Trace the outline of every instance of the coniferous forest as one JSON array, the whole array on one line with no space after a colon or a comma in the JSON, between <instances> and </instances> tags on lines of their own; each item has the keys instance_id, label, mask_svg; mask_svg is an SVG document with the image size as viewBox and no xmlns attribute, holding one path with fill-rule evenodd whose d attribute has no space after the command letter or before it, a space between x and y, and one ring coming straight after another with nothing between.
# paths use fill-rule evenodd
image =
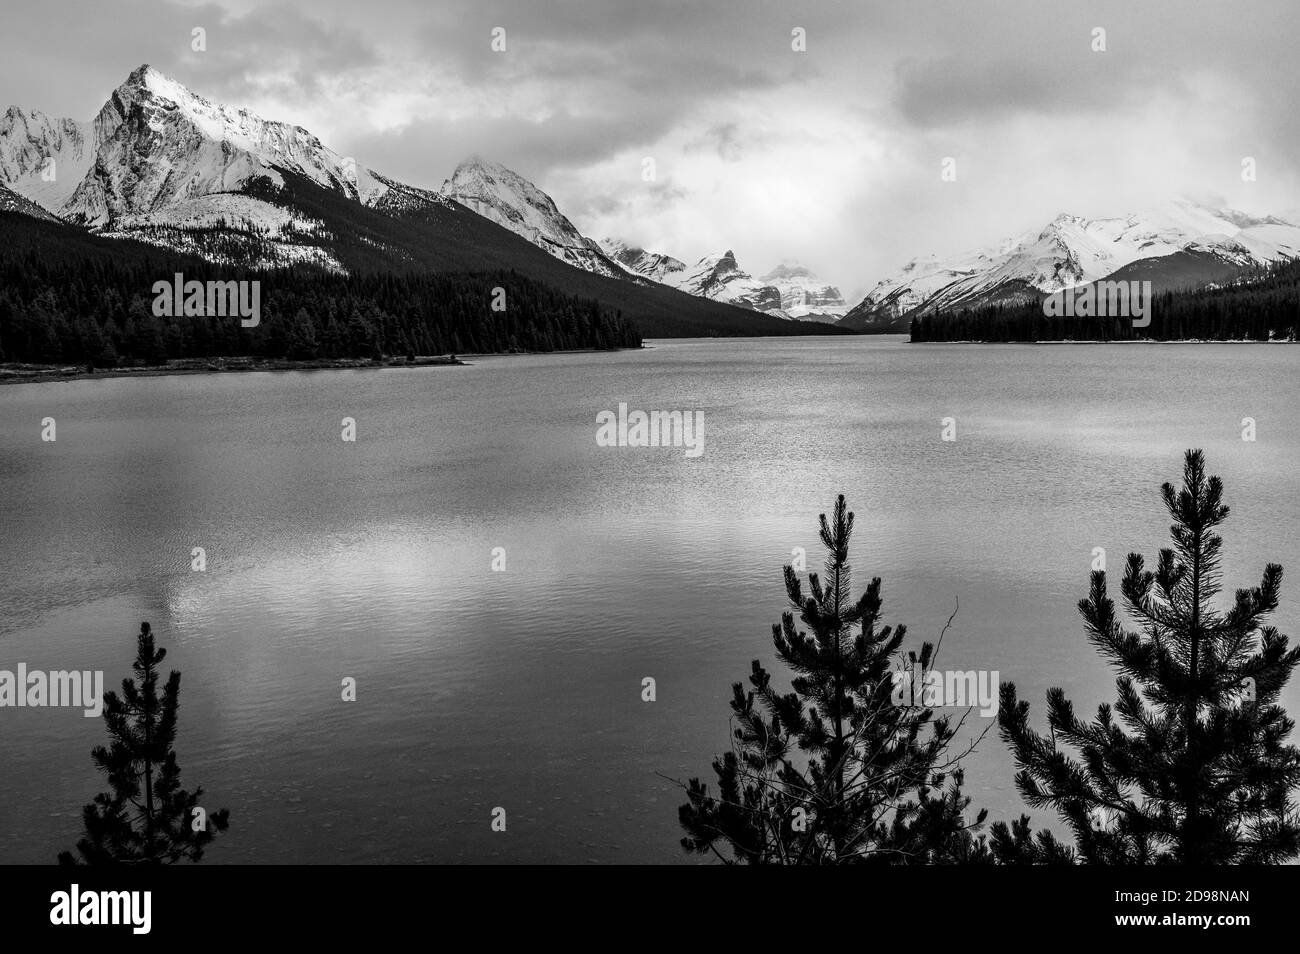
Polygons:
<instances>
[{"instance_id":1,"label":"coniferous forest","mask_svg":"<svg viewBox=\"0 0 1300 954\"><path fill-rule=\"evenodd\" d=\"M944 312L913 318L910 331L912 342L982 341L987 342L1178 340L1241 341L1296 340L1300 331L1300 261L1290 261L1248 272L1231 285L1156 293L1150 305L1150 324L1146 327L1134 327L1132 318L1114 316L1046 317L1040 300Z\"/></svg>"},{"instance_id":2,"label":"coniferous forest","mask_svg":"<svg viewBox=\"0 0 1300 954\"><path fill-rule=\"evenodd\" d=\"M1222 539L1216 530L1229 517L1222 480L1208 473L1202 450L1185 453L1181 487L1163 483L1159 496L1169 517L1172 546L1161 549L1152 569L1138 552L1128 555L1120 583L1122 610L1109 595L1105 570L1092 571L1087 597L1078 601L1085 639L1116 673L1116 702L1099 705L1093 722L1083 721L1060 687L1047 691L1046 737L1032 727L1030 702L1020 699L1013 681L1000 684L998 732L1016 760L1015 787L1038 822L1054 818L1063 832L1032 828L1029 814L986 825L987 811L971 812L962 763L970 749L953 744L958 723L935 710L928 691L919 698L896 694L899 663L930 680L942 640L915 644L903 624L882 625L882 578L874 577L859 597L852 592L849 554L854 518L841 494L831 517L820 515L820 537L828 553L823 574L809 573L806 586L791 565L785 568L786 611L772 629L772 643L793 692L783 693L758 658L752 661L747 683L735 682L730 695L732 747L713 761L716 789L696 777L683 784L688 800L678 808L685 851L731 864L1237 865L1285 863L1300 855L1300 820L1294 797L1300 782L1300 750L1287 740L1295 725L1279 698L1300 659L1300 650L1267 621L1279 604L1283 567L1267 563L1256 586L1239 587L1220 608Z\"/></svg>"},{"instance_id":3,"label":"coniferous forest","mask_svg":"<svg viewBox=\"0 0 1300 954\"><path fill-rule=\"evenodd\" d=\"M123 365L157 365L171 359L237 356L299 360L469 353L639 347L642 338L632 322L594 300L571 295L512 271L432 274L428 272L340 274L305 266L260 271L217 265L131 242L99 240L87 235L85 245L54 255L47 244L12 242L0 249L0 362L75 363L107 368ZM154 282L171 280L176 271L198 281L260 281L260 323L245 329L237 317L156 317L152 310ZM504 310L493 310L494 288L504 289Z\"/></svg>"}]
</instances>

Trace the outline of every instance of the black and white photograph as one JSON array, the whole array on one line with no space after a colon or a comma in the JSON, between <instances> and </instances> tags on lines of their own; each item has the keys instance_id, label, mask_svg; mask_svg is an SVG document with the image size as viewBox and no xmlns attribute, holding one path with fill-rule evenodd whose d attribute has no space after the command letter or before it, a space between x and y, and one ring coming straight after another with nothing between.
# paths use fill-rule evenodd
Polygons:
<instances>
[{"instance_id":1,"label":"black and white photograph","mask_svg":"<svg viewBox=\"0 0 1300 954\"><path fill-rule=\"evenodd\" d=\"M1300 882L1300 645L1300 8L1291 0L367 0L53 0L4 6L0 32L0 923L44 937L136 943L276 937L330 943L332 905L394 938L424 922L428 886L448 880L447 913L496 883L499 922L517 898L598 912L624 880L522 869L640 867L639 913L608 928L633 935L675 907L740 928L902 916L907 937L996 917L1000 939L1205 937L1231 945L1280 928ZM867 865L799 888L869 899L868 914L818 915L811 901L768 906L730 876L672 868ZM482 867L521 869L509 882L479 882Z\"/></svg>"}]
</instances>

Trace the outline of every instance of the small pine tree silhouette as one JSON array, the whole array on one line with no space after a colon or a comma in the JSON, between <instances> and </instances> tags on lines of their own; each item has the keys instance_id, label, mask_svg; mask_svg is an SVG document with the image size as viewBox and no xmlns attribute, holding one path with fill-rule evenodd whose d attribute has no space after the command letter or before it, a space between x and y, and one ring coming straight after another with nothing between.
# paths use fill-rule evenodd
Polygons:
<instances>
[{"instance_id":1,"label":"small pine tree silhouette","mask_svg":"<svg viewBox=\"0 0 1300 954\"><path fill-rule=\"evenodd\" d=\"M1221 614L1210 603L1219 591L1221 539L1213 530L1228 517L1219 477L1205 477L1203 452L1186 452L1182 489L1163 484L1163 501L1172 519L1173 548L1161 549L1155 572L1147 570L1140 554L1129 555L1121 589L1126 605L1142 632L1127 631L1117 618L1103 571L1092 572L1090 596L1079 603L1089 639L1119 672L1117 705L1102 704L1093 723L1080 722L1060 687L1048 691L1048 739L1028 727L1028 702L1018 702L1013 683L1003 683L999 725L1018 762L1017 787L1030 807L1053 807L1072 828L1081 861L1102 864L1202 864L1279 863L1300 854L1300 821L1292 795L1300 779L1300 750L1283 742L1294 726L1277 698L1300 657L1300 648L1288 649L1288 639L1262 620L1277 607L1283 569L1269 563L1258 587L1237 590L1232 608ZM1061 743L1080 752L1081 762L1068 757Z\"/></svg>"},{"instance_id":2,"label":"small pine tree silhouette","mask_svg":"<svg viewBox=\"0 0 1300 954\"><path fill-rule=\"evenodd\" d=\"M80 858L66 851L59 854L59 864L174 863L185 859L198 862L217 831L227 830L229 814L225 809L210 813L197 831L195 810L203 793L202 787L191 793L181 788L179 767L173 747L176 736L180 673L173 670L158 697L158 667L167 651L156 647L148 622L142 623L133 669L139 680L123 679L121 695L105 692L103 716L111 739L109 747L97 746L92 753L93 762L107 777L111 790L97 795L83 810L84 835L75 845Z\"/></svg>"},{"instance_id":3,"label":"small pine tree silhouette","mask_svg":"<svg viewBox=\"0 0 1300 954\"><path fill-rule=\"evenodd\" d=\"M820 516L820 537L827 551L825 586L817 574L809 574L809 596L791 565L784 570L788 600L810 633L798 630L791 610L772 628L777 657L795 673L790 694L779 694L758 659L752 662L749 692L740 682L733 685L734 748L713 762L719 793L715 798L698 779L691 779L678 817L686 835L680 844L690 853L711 853L725 863L779 864L926 863L988 860L987 848L970 834L984 823L984 811L968 826L962 817L970 799L961 794L962 774L947 751L958 727L919 706L894 704L892 672L907 631L904 626L876 628L882 606L880 577L874 578L861 597L852 600L848 546L854 520L840 494L831 520ZM907 654L926 673L933 665L936 647L925 642L919 655Z\"/></svg>"}]
</instances>

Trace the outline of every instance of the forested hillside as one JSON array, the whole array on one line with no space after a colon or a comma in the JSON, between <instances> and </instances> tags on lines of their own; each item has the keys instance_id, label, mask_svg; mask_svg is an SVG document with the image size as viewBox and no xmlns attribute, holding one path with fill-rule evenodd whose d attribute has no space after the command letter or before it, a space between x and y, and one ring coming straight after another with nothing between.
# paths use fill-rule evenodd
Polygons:
<instances>
[{"instance_id":1,"label":"forested hillside","mask_svg":"<svg viewBox=\"0 0 1300 954\"><path fill-rule=\"evenodd\" d=\"M297 359L640 346L640 331L615 310L590 298L568 294L512 271L366 273L344 276L309 267L254 271L211 263L133 241L104 239L65 225L0 211L0 361L41 363L74 362L109 367L122 363L160 363L168 359L239 355ZM260 281L260 324L244 329L238 317L155 317L153 285L180 272L190 281ZM505 310L492 310L493 288L504 289Z\"/></svg>"},{"instance_id":2,"label":"forested hillside","mask_svg":"<svg viewBox=\"0 0 1300 954\"><path fill-rule=\"evenodd\" d=\"M1132 317L1047 317L1041 301L940 313L911 320L912 342L973 341L1004 342L1022 341L1241 340L1245 341L1296 340L1300 324L1300 260L1249 271L1230 284L1154 294L1150 305L1150 326L1134 327Z\"/></svg>"}]
</instances>

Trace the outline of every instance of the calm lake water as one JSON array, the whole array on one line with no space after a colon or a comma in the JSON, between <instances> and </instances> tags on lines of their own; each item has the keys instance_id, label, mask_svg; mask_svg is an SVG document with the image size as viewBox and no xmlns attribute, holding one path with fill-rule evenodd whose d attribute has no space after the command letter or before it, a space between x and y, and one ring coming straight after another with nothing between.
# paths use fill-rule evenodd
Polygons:
<instances>
[{"instance_id":1,"label":"calm lake water","mask_svg":"<svg viewBox=\"0 0 1300 954\"><path fill-rule=\"evenodd\" d=\"M183 679L178 754L187 786L203 785L205 807L231 809L231 830L210 849L209 862L680 862L676 779L711 775L710 759L727 745L729 684L746 676L751 658L772 662L770 628L785 607L780 569L798 546L818 565L816 518L843 491L856 514L855 589L883 576L886 622L905 622L915 640L933 639L960 600L941 658L942 668L994 670L1017 682L1041 728L1046 688L1061 684L1084 714L1113 698L1113 675L1087 645L1074 604L1085 594L1093 547L1105 547L1113 575L1130 549L1152 556L1169 541L1158 486L1179 476L1184 448L1202 446L1234 512L1224 528L1226 588L1254 584L1270 559L1291 570L1275 624L1295 637L1300 606L1300 347L1244 345L1009 346L915 345L896 338L655 342L640 352L476 359L469 367L121 379L0 387L0 669L103 669L112 688L128 673L139 622L148 619ZM0 709L0 860L46 863L78 838L81 808L103 785L88 756L104 727L75 709ZM595 415L618 407L703 411L705 452L597 447ZM994 731L967 764L967 789L996 819L1023 812L1007 756ZM57 419L57 443L39 440L43 417ZM340 680L357 679L357 702L340 701ZM489 813L506 807L508 831L492 833ZM341 418L356 418L357 442L340 440ZM956 418L957 441L940 441L941 418ZM191 548L206 548L207 572L191 571ZM640 701L644 676L657 680L657 702ZM1242 418L1257 421L1258 441L1241 441ZM491 571L494 547L506 549L506 571ZM1300 714L1300 684L1283 701Z\"/></svg>"}]
</instances>

